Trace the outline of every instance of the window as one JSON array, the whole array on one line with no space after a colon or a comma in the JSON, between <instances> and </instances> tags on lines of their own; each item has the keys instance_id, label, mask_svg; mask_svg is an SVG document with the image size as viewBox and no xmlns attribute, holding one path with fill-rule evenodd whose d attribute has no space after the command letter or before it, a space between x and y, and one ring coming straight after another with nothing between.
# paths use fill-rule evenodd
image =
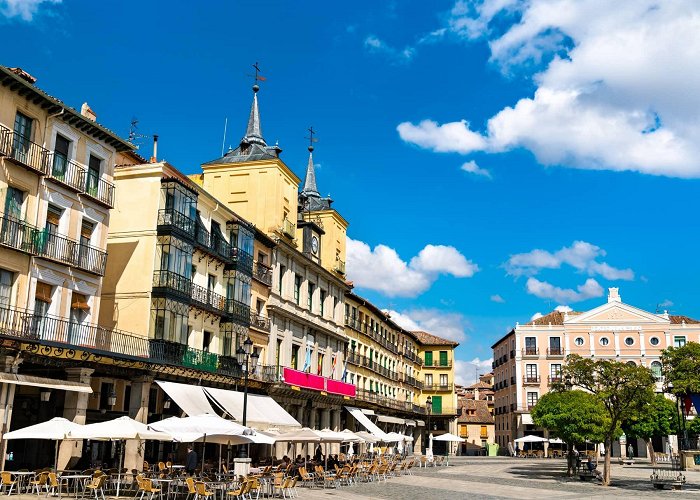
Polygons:
<instances>
[{"instance_id":1,"label":"window","mask_svg":"<svg viewBox=\"0 0 700 500\"><path fill-rule=\"evenodd\" d=\"M655 378L658 380L661 378L662 374L662 366L661 362L657 361L653 361L651 364L651 370Z\"/></svg>"},{"instance_id":2,"label":"window","mask_svg":"<svg viewBox=\"0 0 700 500\"><path fill-rule=\"evenodd\" d=\"M94 256L90 251L92 234L94 233L95 224L87 220L83 220L81 226L79 256L81 267L91 269L96 266L100 268L100 263L90 258Z\"/></svg>"},{"instance_id":3,"label":"window","mask_svg":"<svg viewBox=\"0 0 700 500\"><path fill-rule=\"evenodd\" d=\"M537 365L535 364L527 364L526 367L526 382L537 382L538 380L538 374Z\"/></svg>"},{"instance_id":4,"label":"window","mask_svg":"<svg viewBox=\"0 0 700 500\"><path fill-rule=\"evenodd\" d=\"M219 331L221 331L222 339L222 350L221 355L230 357L235 355L233 348L233 332L228 329L223 329Z\"/></svg>"},{"instance_id":5,"label":"window","mask_svg":"<svg viewBox=\"0 0 700 500\"><path fill-rule=\"evenodd\" d=\"M432 396L432 413L435 414L442 414L442 396Z\"/></svg>"},{"instance_id":6,"label":"window","mask_svg":"<svg viewBox=\"0 0 700 500\"><path fill-rule=\"evenodd\" d=\"M301 276L297 274L295 274L294 285L294 300L297 305L299 305L300 301L300 292L302 280Z\"/></svg>"},{"instance_id":7,"label":"window","mask_svg":"<svg viewBox=\"0 0 700 500\"><path fill-rule=\"evenodd\" d=\"M113 408L109 405L109 399L111 395L114 390L114 385L111 383L101 382L100 397L100 409L109 409Z\"/></svg>"},{"instance_id":8,"label":"window","mask_svg":"<svg viewBox=\"0 0 700 500\"><path fill-rule=\"evenodd\" d=\"M11 302L12 286L14 275L12 272L2 269L0 269L0 307L9 307Z\"/></svg>"},{"instance_id":9,"label":"window","mask_svg":"<svg viewBox=\"0 0 700 500\"><path fill-rule=\"evenodd\" d=\"M320 300L319 298L320 306L320 315L323 316L324 314L324 308L327 292L321 288L320 293Z\"/></svg>"},{"instance_id":10,"label":"window","mask_svg":"<svg viewBox=\"0 0 700 500\"><path fill-rule=\"evenodd\" d=\"M433 366L433 352L431 351L427 351L424 353L425 357L425 365L428 366Z\"/></svg>"},{"instance_id":11,"label":"window","mask_svg":"<svg viewBox=\"0 0 700 500\"><path fill-rule=\"evenodd\" d=\"M71 142L63 136L56 134L52 168L52 176L61 180L65 180L65 176L69 157L70 146Z\"/></svg>"},{"instance_id":12,"label":"window","mask_svg":"<svg viewBox=\"0 0 700 500\"><path fill-rule=\"evenodd\" d=\"M658 337L651 337L649 340L650 344L653 346L658 346L660 343L660 341Z\"/></svg>"},{"instance_id":13,"label":"window","mask_svg":"<svg viewBox=\"0 0 700 500\"><path fill-rule=\"evenodd\" d=\"M61 217L64 211L59 207L53 205L49 205L47 210L46 225L47 232L54 235L59 233L58 232Z\"/></svg>"},{"instance_id":14,"label":"window","mask_svg":"<svg viewBox=\"0 0 700 500\"><path fill-rule=\"evenodd\" d=\"M580 346L584 345L585 342L583 337L577 337L575 340L575 344L578 346Z\"/></svg>"},{"instance_id":15,"label":"window","mask_svg":"<svg viewBox=\"0 0 700 500\"><path fill-rule=\"evenodd\" d=\"M283 282L284 276L286 272L286 269L284 265L280 265L279 279L278 286L279 292L282 297L283 295Z\"/></svg>"},{"instance_id":16,"label":"window","mask_svg":"<svg viewBox=\"0 0 700 500\"><path fill-rule=\"evenodd\" d=\"M440 374L440 386L444 388L448 387L449 384L448 379L448 375L446 374Z\"/></svg>"},{"instance_id":17,"label":"window","mask_svg":"<svg viewBox=\"0 0 700 500\"><path fill-rule=\"evenodd\" d=\"M686 337L684 336L674 336L674 347L682 347L686 345Z\"/></svg>"},{"instance_id":18,"label":"window","mask_svg":"<svg viewBox=\"0 0 700 500\"><path fill-rule=\"evenodd\" d=\"M86 182L86 192L91 196L95 197L98 193L98 186L99 182L101 165L102 161L101 159L91 154L89 157L89 159Z\"/></svg>"},{"instance_id":19,"label":"window","mask_svg":"<svg viewBox=\"0 0 700 500\"><path fill-rule=\"evenodd\" d=\"M292 347L291 358L291 362L290 364L292 369L298 369L299 353L299 346L297 345L293 345Z\"/></svg>"},{"instance_id":20,"label":"window","mask_svg":"<svg viewBox=\"0 0 700 500\"><path fill-rule=\"evenodd\" d=\"M432 386L433 382L433 375L431 374L426 374L425 377L425 386L428 387Z\"/></svg>"},{"instance_id":21,"label":"window","mask_svg":"<svg viewBox=\"0 0 700 500\"><path fill-rule=\"evenodd\" d=\"M440 366L448 366L448 355L447 351L441 351L440 350L439 355Z\"/></svg>"},{"instance_id":22,"label":"window","mask_svg":"<svg viewBox=\"0 0 700 500\"><path fill-rule=\"evenodd\" d=\"M83 324L86 322L90 309L88 303L87 296L73 291L72 296L70 312L70 319L68 336L69 338L69 343L77 345L84 344L87 342L86 336L90 333L84 330Z\"/></svg>"},{"instance_id":23,"label":"window","mask_svg":"<svg viewBox=\"0 0 700 500\"><path fill-rule=\"evenodd\" d=\"M550 367L550 377L552 381L560 381L561 379L561 371L562 365L560 364L551 364Z\"/></svg>"},{"instance_id":24,"label":"window","mask_svg":"<svg viewBox=\"0 0 700 500\"><path fill-rule=\"evenodd\" d=\"M538 354L537 350L537 346L536 337L526 337L525 340L525 354L528 355L536 355Z\"/></svg>"},{"instance_id":25,"label":"window","mask_svg":"<svg viewBox=\"0 0 700 500\"><path fill-rule=\"evenodd\" d=\"M527 401L528 409L532 408L533 407L537 404L538 400L538 393L536 392L528 392L527 395Z\"/></svg>"},{"instance_id":26,"label":"window","mask_svg":"<svg viewBox=\"0 0 700 500\"><path fill-rule=\"evenodd\" d=\"M22 208L25 192L13 187L9 186L7 188L7 194L5 202L5 216L19 221L22 217Z\"/></svg>"},{"instance_id":27,"label":"window","mask_svg":"<svg viewBox=\"0 0 700 500\"><path fill-rule=\"evenodd\" d=\"M210 346L212 339L212 333L208 331L204 331L203 334L203 351L208 352L210 351Z\"/></svg>"},{"instance_id":28,"label":"window","mask_svg":"<svg viewBox=\"0 0 700 500\"><path fill-rule=\"evenodd\" d=\"M315 288L314 284L310 282L308 282L307 303L308 308L310 312L313 312L313 296Z\"/></svg>"},{"instance_id":29,"label":"window","mask_svg":"<svg viewBox=\"0 0 700 500\"><path fill-rule=\"evenodd\" d=\"M29 117L19 112L17 112L15 117L14 130L13 149L14 155L19 159L23 161L27 160L26 155L28 154L32 137L32 130L33 120Z\"/></svg>"},{"instance_id":30,"label":"window","mask_svg":"<svg viewBox=\"0 0 700 500\"><path fill-rule=\"evenodd\" d=\"M609 339L606 337L601 337L599 341L601 346L605 346L609 345Z\"/></svg>"},{"instance_id":31,"label":"window","mask_svg":"<svg viewBox=\"0 0 700 500\"><path fill-rule=\"evenodd\" d=\"M626 364L630 366L636 366L636 363L633 361L628 361Z\"/></svg>"},{"instance_id":32,"label":"window","mask_svg":"<svg viewBox=\"0 0 700 500\"><path fill-rule=\"evenodd\" d=\"M563 354L563 352L561 346L561 341L560 337L550 337L549 340L549 354L552 355L559 355Z\"/></svg>"},{"instance_id":33,"label":"window","mask_svg":"<svg viewBox=\"0 0 700 500\"><path fill-rule=\"evenodd\" d=\"M188 330L189 306L180 302L162 298L156 298L152 300L152 327L155 339L184 344L187 344Z\"/></svg>"}]
</instances>

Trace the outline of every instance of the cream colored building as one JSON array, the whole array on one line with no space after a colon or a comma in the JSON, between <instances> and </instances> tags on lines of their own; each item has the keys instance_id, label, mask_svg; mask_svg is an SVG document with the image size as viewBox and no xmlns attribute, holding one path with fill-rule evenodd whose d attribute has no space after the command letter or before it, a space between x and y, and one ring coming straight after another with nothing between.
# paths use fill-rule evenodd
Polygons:
<instances>
[{"instance_id":1,"label":"cream colored building","mask_svg":"<svg viewBox=\"0 0 700 500\"><path fill-rule=\"evenodd\" d=\"M650 313L622 302L617 288L610 288L607 303L586 312L553 312L522 325L518 325L493 345L496 436L497 443L504 449L517 438L526 434L543 433L533 426L530 411L542 395L548 392L552 384L561 380L561 368L567 355L574 354L595 359L609 359L648 367L658 376L657 391L662 391L660 353L667 347L680 346L690 341L700 342L700 321L683 316Z\"/></svg>"}]
</instances>

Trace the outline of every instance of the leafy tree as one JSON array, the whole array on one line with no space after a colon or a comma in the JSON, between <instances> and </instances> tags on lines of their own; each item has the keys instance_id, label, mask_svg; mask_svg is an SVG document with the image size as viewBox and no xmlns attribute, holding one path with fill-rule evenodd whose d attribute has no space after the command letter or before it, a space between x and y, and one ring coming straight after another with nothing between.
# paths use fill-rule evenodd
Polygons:
<instances>
[{"instance_id":1,"label":"leafy tree","mask_svg":"<svg viewBox=\"0 0 700 500\"><path fill-rule=\"evenodd\" d=\"M562 369L563 378L567 383L590 392L604 405L608 418L603 433L606 450L602 484L606 486L610 485L610 452L613 440L621 435L621 424L642 412L654 396L653 389L655 379L651 371L647 367L607 360L596 360L575 355L568 355L566 363Z\"/></svg>"},{"instance_id":2,"label":"leafy tree","mask_svg":"<svg viewBox=\"0 0 700 500\"><path fill-rule=\"evenodd\" d=\"M697 436L700 436L700 417L696 416L695 418L687 420L686 429L689 434Z\"/></svg>"},{"instance_id":3,"label":"leafy tree","mask_svg":"<svg viewBox=\"0 0 700 500\"><path fill-rule=\"evenodd\" d=\"M597 397L590 393L579 390L548 392L538 402L531 412L534 424L549 430L550 434L567 442L567 473L570 477L574 474L576 461L573 452L573 445L582 445L587 440L601 442L604 438L604 431L608 426L608 417L605 407Z\"/></svg>"},{"instance_id":4,"label":"leafy tree","mask_svg":"<svg viewBox=\"0 0 700 500\"><path fill-rule=\"evenodd\" d=\"M700 393L700 344L693 342L689 342L681 347L670 347L664 350L661 357L662 365L662 370L666 383L669 387L669 391L676 395L682 395L694 393Z\"/></svg>"},{"instance_id":5,"label":"leafy tree","mask_svg":"<svg viewBox=\"0 0 700 500\"><path fill-rule=\"evenodd\" d=\"M665 436L678 433L678 415L676 404L661 394L657 394L643 410L631 416L623 422L622 428L628 437L644 439L652 464L656 465L656 459L651 441L651 438Z\"/></svg>"}]
</instances>

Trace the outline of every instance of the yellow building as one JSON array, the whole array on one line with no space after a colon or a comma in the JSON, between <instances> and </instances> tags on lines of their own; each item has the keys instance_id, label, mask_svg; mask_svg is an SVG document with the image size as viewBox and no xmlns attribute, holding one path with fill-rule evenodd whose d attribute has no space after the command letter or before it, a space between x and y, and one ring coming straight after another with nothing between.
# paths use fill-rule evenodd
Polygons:
<instances>
[{"instance_id":1,"label":"yellow building","mask_svg":"<svg viewBox=\"0 0 700 500\"><path fill-rule=\"evenodd\" d=\"M486 451L486 445L495 443L495 424L493 415L491 413L486 400L472 399L463 398L459 400L458 418L457 421L459 436L466 441L453 447L458 448L460 455L471 455L484 454Z\"/></svg>"},{"instance_id":2,"label":"yellow building","mask_svg":"<svg viewBox=\"0 0 700 500\"><path fill-rule=\"evenodd\" d=\"M96 114L85 103L79 112L41 90L32 76L20 69L0 67L0 195L3 199L0 231L0 330L4 349L2 371L11 371L13 383L3 383L0 393L0 417L4 423L2 432L60 415L83 424L90 417L86 413L95 371L89 353L103 350L107 341L95 325L100 313L110 213L116 199L113 178L115 159L120 151L131 150L133 146L96 122ZM52 448L36 442L19 448L12 442L9 447L16 464L43 453L53 457ZM78 446L65 444L61 448L60 464L66 464L81 451ZM39 385L26 382L26 376L40 377Z\"/></svg>"}]
</instances>

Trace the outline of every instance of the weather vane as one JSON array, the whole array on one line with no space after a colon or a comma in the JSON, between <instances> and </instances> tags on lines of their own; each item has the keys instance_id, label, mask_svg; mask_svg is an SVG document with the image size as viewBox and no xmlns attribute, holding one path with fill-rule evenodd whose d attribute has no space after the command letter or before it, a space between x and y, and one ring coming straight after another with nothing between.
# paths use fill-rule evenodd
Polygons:
<instances>
[{"instance_id":1,"label":"weather vane","mask_svg":"<svg viewBox=\"0 0 700 500\"><path fill-rule=\"evenodd\" d=\"M309 134L310 135L306 138L309 140L309 148L308 146L309 151L313 151L314 147L313 148L313 143L318 142L318 138L314 137L316 133L316 131L314 131L313 126L310 126L308 130Z\"/></svg>"},{"instance_id":2,"label":"weather vane","mask_svg":"<svg viewBox=\"0 0 700 500\"><path fill-rule=\"evenodd\" d=\"M258 81L266 81L266 78L260 74L259 62L254 62L256 63L251 66L253 67L255 71L255 75L249 75L247 76L252 76L254 79L254 85L257 86Z\"/></svg>"}]
</instances>

